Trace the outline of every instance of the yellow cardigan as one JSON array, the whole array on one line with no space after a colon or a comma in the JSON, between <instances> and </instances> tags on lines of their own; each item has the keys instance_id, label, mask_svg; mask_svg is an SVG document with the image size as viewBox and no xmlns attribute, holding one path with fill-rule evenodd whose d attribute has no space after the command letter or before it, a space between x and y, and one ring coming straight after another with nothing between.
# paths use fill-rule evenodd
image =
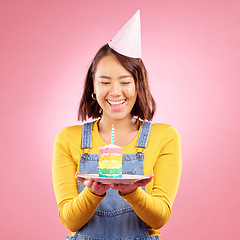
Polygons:
<instances>
[{"instance_id":1,"label":"yellow cardigan","mask_svg":"<svg viewBox=\"0 0 240 240\"><path fill-rule=\"evenodd\" d=\"M172 206L178 190L181 172L181 151L179 134L171 125L156 123L152 126L146 149L144 151L145 155L144 164L144 175L154 174L153 180L145 187L145 191L140 188L129 194L122 197L130 204L136 213L146 224L147 229L150 235L160 235L159 228L166 224L170 216ZM79 170L80 157L83 152L81 148L82 130L82 125L67 127L60 131L56 137L54 145L53 160L53 181L54 189L59 211L59 216L64 226L70 230L72 235L89 221L101 201L105 197L100 197L90 192L86 186L79 195L77 184L75 177L75 172ZM107 144L101 138L98 131L97 121L93 122L92 141L92 145L91 154L98 154L99 147ZM123 154L136 153L136 147L140 131L140 128L138 134L132 142L122 148Z\"/></svg>"}]
</instances>

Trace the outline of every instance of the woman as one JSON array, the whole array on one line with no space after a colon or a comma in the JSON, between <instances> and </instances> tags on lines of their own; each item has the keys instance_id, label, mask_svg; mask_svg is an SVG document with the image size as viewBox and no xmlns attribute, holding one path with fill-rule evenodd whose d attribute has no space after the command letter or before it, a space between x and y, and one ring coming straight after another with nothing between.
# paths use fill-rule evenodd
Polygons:
<instances>
[{"instance_id":1,"label":"woman","mask_svg":"<svg viewBox=\"0 0 240 240\"><path fill-rule=\"evenodd\" d=\"M159 229L168 221L177 191L180 179L181 167L180 141L178 133L172 126L165 124L153 124L149 122L153 117L155 110L155 103L148 86L147 72L141 59L127 57L115 51L107 44L98 51L88 71L85 83L84 90L79 109L79 120L98 119L83 126L73 126L65 128L57 135L54 146L53 169L53 182L61 221L72 233L65 239L159 239L160 234ZM105 185L78 177L79 174L92 173L97 173L99 147L110 143L112 123L114 124L115 132L115 144L122 147L123 155L123 173L130 174L148 175L149 179L140 181L129 185Z\"/></svg>"}]
</instances>

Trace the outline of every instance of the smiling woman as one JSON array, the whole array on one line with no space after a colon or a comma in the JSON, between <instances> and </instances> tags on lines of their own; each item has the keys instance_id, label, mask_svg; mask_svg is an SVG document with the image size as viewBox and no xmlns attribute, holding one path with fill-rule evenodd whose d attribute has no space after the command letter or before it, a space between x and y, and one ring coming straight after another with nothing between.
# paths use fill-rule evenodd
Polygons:
<instances>
[{"instance_id":1,"label":"smiling woman","mask_svg":"<svg viewBox=\"0 0 240 240\"><path fill-rule=\"evenodd\" d=\"M81 125L65 128L58 134L55 141L53 163L53 179L55 192L58 204L60 218L63 223L71 232L67 239L71 240L92 239L143 239L147 240L159 239L160 233L159 228L166 224L170 216L171 208L177 192L181 170L181 156L179 135L173 127L167 124L151 123L155 110L155 102L149 90L147 72L140 56L141 51L134 45L133 49L125 48L117 49L119 38L118 36L113 43L104 45L97 53L90 66L86 77L78 115L79 120L85 121L92 117L93 121ZM108 174L112 177L133 174L141 177L139 181L123 184L104 183L81 177L87 174ZM122 155L118 153L117 158L111 153L112 149L121 149ZM106 149L110 157L103 158L102 149ZM114 124L114 142L111 137ZM126 28L123 32L128 32L127 40L131 35ZM106 165L100 167L103 172L99 171L100 162ZM117 168L122 170L116 174ZM122 165L116 165L119 160ZM126 40L120 40L120 44Z\"/></svg>"}]
</instances>

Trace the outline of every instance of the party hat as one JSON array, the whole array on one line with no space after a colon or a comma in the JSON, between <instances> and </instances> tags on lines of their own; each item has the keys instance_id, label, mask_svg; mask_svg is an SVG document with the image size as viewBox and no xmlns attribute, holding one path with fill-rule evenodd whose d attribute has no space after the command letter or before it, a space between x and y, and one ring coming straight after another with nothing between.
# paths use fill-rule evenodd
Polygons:
<instances>
[{"instance_id":1,"label":"party hat","mask_svg":"<svg viewBox=\"0 0 240 240\"><path fill-rule=\"evenodd\" d=\"M129 57L136 58L141 58L141 33L140 14L140 10L138 10L132 17L121 29L108 44L112 49L121 54Z\"/></svg>"}]
</instances>

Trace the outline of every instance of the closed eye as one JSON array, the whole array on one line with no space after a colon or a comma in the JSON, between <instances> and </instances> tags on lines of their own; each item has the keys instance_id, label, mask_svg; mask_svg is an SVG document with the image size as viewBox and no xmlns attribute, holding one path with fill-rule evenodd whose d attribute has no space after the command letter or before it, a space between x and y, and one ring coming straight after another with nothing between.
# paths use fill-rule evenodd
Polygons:
<instances>
[{"instance_id":1,"label":"closed eye","mask_svg":"<svg viewBox=\"0 0 240 240\"><path fill-rule=\"evenodd\" d=\"M107 81L101 81L100 83L106 85L111 83Z\"/></svg>"}]
</instances>

